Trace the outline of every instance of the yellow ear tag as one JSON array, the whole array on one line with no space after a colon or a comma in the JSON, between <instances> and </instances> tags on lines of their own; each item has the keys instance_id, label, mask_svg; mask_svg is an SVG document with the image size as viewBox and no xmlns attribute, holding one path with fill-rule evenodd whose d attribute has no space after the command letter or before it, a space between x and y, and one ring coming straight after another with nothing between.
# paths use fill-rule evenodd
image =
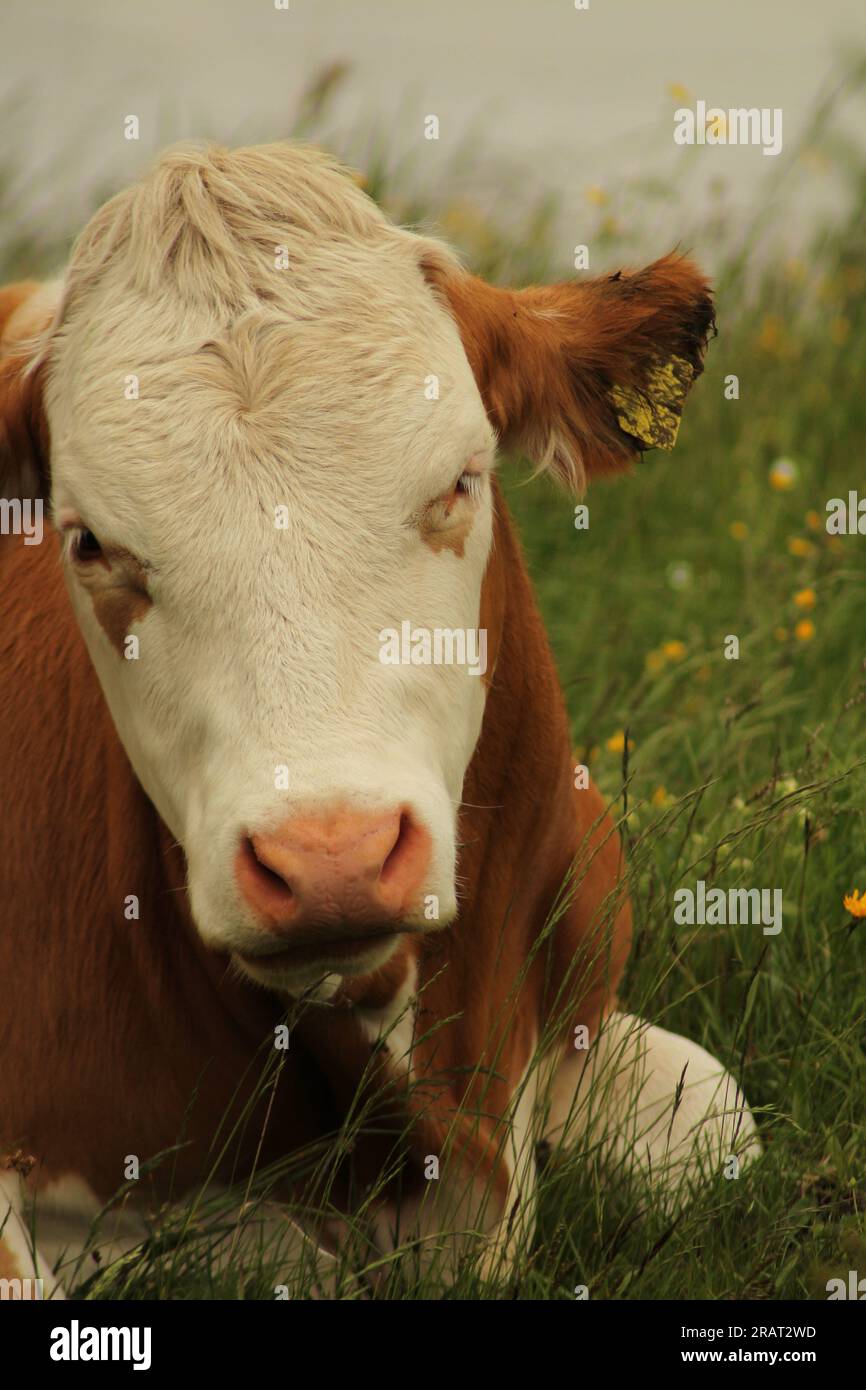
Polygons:
<instances>
[{"instance_id":1,"label":"yellow ear tag","mask_svg":"<svg viewBox=\"0 0 866 1390\"><path fill-rule=\"evenodd\" d=\"M676 442L684 400L695 376L691 363L681 358L675 357L665 364L653 367L648 374L645 388L641 390L631 387L611 387L609 394L617 410L617 418L620 428L638 441L645 448L673 449Z\"/></svg>"}]
</instances>

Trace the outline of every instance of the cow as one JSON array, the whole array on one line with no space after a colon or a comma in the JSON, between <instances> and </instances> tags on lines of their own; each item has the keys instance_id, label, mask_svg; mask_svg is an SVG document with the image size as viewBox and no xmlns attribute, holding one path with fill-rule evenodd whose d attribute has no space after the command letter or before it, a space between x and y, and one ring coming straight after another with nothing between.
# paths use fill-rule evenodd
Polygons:
<instances>
[{"instance_id":1,"label":"cow","mask_svg":"<svg viewBox=\"0 0 866 1390\"><path fill-rule=\"evenodd\" d=\"M469 1251L484 1278L506 1277L532 1234L539 1153L584 1149L650 1183L658 1201L680 1200L732 1153L745 1160L759 1151L755 1121L733 1077L700 1045L624 1012L617 995L632 936L621 843L599 789L576 776L565 703L518 541L494 469L498 449L517 453L576 492L671 439L714 321L709 285L689 258L672 253L641 270L514 291L480 281L441 240L394 225L347 169L316 149L282 143L243 149L176 147L93 216L56 281L14 284L0 292L0 491L45 504L45 534L0 537L0 771L5 801L0 976L0 1275L39 1278L54 1297L138 1248L154 1212L177 1210L207 1183L237 1202L236 1231L278 1232L288 1271L308 1257L322 1280L350 1247L375 1261L408 1247L450 1277ZM235 1269L248 1247L233 1238L224 1267ZM272 1168L279 1176L263 1196L250 1183Z\"/></svg>"}]
</instances>

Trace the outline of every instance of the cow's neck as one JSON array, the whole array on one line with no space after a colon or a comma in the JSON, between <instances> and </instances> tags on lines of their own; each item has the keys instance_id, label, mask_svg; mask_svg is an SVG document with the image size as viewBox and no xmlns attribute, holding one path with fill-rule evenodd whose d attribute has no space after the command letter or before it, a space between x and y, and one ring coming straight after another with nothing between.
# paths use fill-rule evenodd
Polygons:
<instances>
[{"instance_id":1,"label":"cow's neck","mask_svg":"<svg viewBox=\"0 0 866 1390\"><path fill-rule=\"evenodd\" d=\"M573 762L567 714L553 657L514 528L501 497L497 495L494 545L483 592L481 620L489 625L488 646L495 651L495 662L480 739L466 777L460 821L460 838L464 846L459 871L465 887L460 917L475 921L489 918L493 893L500 902L506 893L513 909L532 934L543 924L576 850L576 830L572 813Z\"/></svg>"}]
</instances>

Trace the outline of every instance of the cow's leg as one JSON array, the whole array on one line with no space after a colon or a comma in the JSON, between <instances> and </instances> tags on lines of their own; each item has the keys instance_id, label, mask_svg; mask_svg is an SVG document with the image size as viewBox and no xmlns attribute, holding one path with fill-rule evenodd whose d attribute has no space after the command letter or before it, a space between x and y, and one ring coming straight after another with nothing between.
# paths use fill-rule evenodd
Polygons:
<instances>
[{"instance_id":1,"label":"cow's leg","mask_svg":"<svg viewBox=\"0 0 866 1390\"><path fill-rule=\"evenodd\" d=\"M527 1252L535 1230L537 1183L536 1145L538 1138L538 1090L539 1072L537 1062L533 1058L513 1095L506 1121L507 1134L502 1161L508 1173L508 1188L504 1206L496 1222L480 1261L479 1272L485 1278L506 1278L519 1252Z\"/></svg>"},{"instance_id":2,"label":"cow's leg","mask_svg":"<svg viewBox=\"0 0 866 1390\"><path fill-rule=\"evenodd\" d=\"M698 1044L627 1014L611 1013L589 1052L573 1051L555 1066L544 1099L543 1134L552 1145L581 1143L597 1149L603 1161L641 1175L664 1200L684 1198L697 1183L725 1170L736 1177L743 1162L761 1153L755 1123L742 1092L723 1065Z\"/></svg>"},{"instance_id":3,"label":"cow's leg","mask_svg":"<svg viewBox=\"0 0 866 1390\"><path fill-rule=\"evenodd\" d=\"M301 1287L322 1298L353 1292L350 1283L339 1283L335 1256L320 1247L292 1218L288 1207L274 1201L255 1201L226 1207L216 1189L209 1189L207 1201L198 1202L195 1196L164 1211L154 1229L131 1200L122 1201L101 1213L98 1199L80 1179L68 1176L43 1185L35 1199L25 1191L17 1175L0 1176L0 1226L7 1211L8 1216L0 1238L0 1278L8 1267L16 1277L43 1277L45 1297L62 1297L95 1276L89 1291L99 1296L101 1284L109 1295L117 1280L133 1272L143 1257L142 1244L152 1232L169 1246L176 1237L191 1242L178 1262L194 1270L197 1261L215 1277L237 1272L253 1277L265 1269L273 1277L274 1297Z\"/></svg>"},{"instance_id":4,"label":"cow's leg","mask_svg":"<svg viewBox=\"0 0 866 1390\"><path fill-rule=\"evenodd\" d=\"M356 1298L364 1295L364 1290L350 1271L343 1270L335 1254L325 1248L292 1216L290 1207L274 1200L243 1204L217 1224L229 1227L218 1243L212 1246L209 1255L211 1267L215 1272L230 1273L235 1270L261 1278L266 1273L275 1298L296 1297L319 1299Z\"/></svg>"},{"instance_id":5,"label":"cow's leg","mask_svg":"<svg viewBox=\"0 0 866 1390\"><path fill-rule=\"evenodd\" d=\"M452 1263L444 1271L448 1278L465 1252L479 1254L473 1271L485 1280L507 1279L520 1252L527 1252L535 1229L537 1184L536 1144L538 1139L538 1066L532 1059L515 1087L504 1115L496 1125L488 1151L489 1165L482 1163L470 1179L446 1154L443 1182L428 1185L426 1213L422 1203L421 1217L432 1230L457 1233L451 1242Z\"/></svg>"},{"instance_id":6,"label":"cow's leg","mask_svg":"<svg viewBox=\"0 0 866 1390\"><path fill-rule=\"evenodd\" d=\"M441 1153L427 1155L425 1166L427 1180L419 1197L417 1190L398 1204L391 1200L382 1203L371 1216L369 1227L374 1256L368 1263L371 1283L381 1283L388 1275L394 1260L405 1261L410 1272L451 1285L468 1259L473 1273L484 1279L499 1281L508 1278L519 1252L529 1249L535 1227L537 1176L536 1154L538 1107L538 1070L532 1062L513 1091L505 1116L495 1124L492 1136L473 1144L446 1141ZM467 1116L469 1133L474 1122ZM337 1234L340 1244L346 1235Z\"/></svg>"},{"instance_id":7,"label":"cow's leg","mask_svg":"<svg viewBox=\"0 0 866 1390\"><path fill-rule=\"evenodd\" d=\"M64 1297L62 1286L55 1276L49 1256L36 1242L31 1224L28 1219L27 1204L21 1178L14 1170L0 1171L0 1280L9 1281L3 1285L4 1290L14 1289L22 1296L36 1297L34 1280L42 1280L41 1297L59 1299Z\"/></svg>"}]
</instances>

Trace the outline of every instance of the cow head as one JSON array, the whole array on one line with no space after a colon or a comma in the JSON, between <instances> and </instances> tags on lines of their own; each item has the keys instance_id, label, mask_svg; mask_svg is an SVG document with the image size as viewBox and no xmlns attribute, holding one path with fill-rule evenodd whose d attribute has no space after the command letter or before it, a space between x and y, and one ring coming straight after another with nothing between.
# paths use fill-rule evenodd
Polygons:
<instances>
[{"instance_id":1,"label":"cow head","mask_svg":"<svg viewBox=\"0 0 866 1390\"><path fill-rule=\"evenodd\" d=\"M54 315L37 346L7 359L0 370L6 489L16 470L49 496L71 600L121 739L145 790L186 853L192 914L203 939L265 985L297 990L322 977L365 973L385 963L403 933L443 927L455 916L456 821L466 769L478 740L497 638L478 641L483 589L495 564L491 475L497 443L513 446L579 488L593 474L623 466L673 427L689 379L698 369L712 313L705 283L688 261L671 256L640 273L517 292L493 288L467 275L444 245L393 226L351 178L320 153L289 145L235 151L174 150L143 181L103 206L77 241Z\"/></svg>"}]
</instances>

